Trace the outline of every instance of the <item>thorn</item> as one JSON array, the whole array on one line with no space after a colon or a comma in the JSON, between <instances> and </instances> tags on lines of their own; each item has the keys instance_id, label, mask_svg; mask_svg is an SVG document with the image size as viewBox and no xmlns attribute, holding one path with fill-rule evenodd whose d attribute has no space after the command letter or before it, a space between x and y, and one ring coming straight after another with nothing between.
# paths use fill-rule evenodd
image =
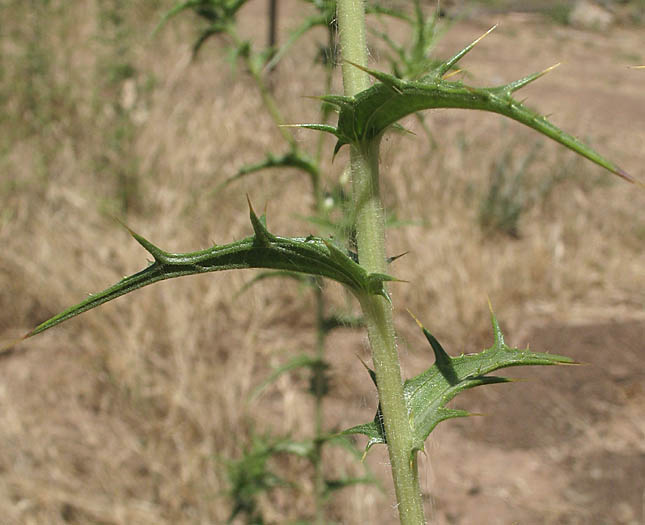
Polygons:
<instances>
[{"instance_id":1,"label":"thorn","mask_svg":"<svg viewBox=\"0 0 645 525\"><path fill-rule=\"evenodd\" d=\"M388 263L391 263L404 256L408 254L409 252L409 250L398 255L390 257L387 260Z\"/></svg>"},{"instance_id":2,"label":"thorn","mask_svg":"<svg viewBox=\"0 0 645 525\"><path fill-rule=\"evenodd\" d=\"M554 364L558 366L588 366L590 363L574 361L570 361L572 362L555 362Z\"/></svg>"},{"instance_id":3,"label":"thorn","mask_svg":"<svg viewBox=\"0 0 645 525\"><path fill-rule=\"evenodd\" d=\"M147 251L153 256L155 262L162 263L166 262L166 252L165 252L143 237L130 228L128 225L115 216L113 216L113 219L129 232L130 235Z\"/></svg>"},{"instance_id":4,"label":"thorn","mask_svg":"<svg viewBox=\"0 0 645 525\"><path fill-rule=\"evenodd\" d=\"M249 207L250 212L251 214L256 216L257 217L253 208L252 204L250 200L250 197L248 193L246 193L247 202Z\"/></svg>"},{"instance_id":5,"label":"thorn","mask_svg":"<svg viewBox=\"0 0 645 525\"><path fill-rule=\"evenodd\" d=\"M404 127L398 123L396 123L391 126L397 131L402 132L407 134L416 136L416 133L413 131Z\"/></svg>"},{"instance_id":6,"label":"thorn","mask_svg":"<svg viewBox=\"0 0 645 525\"><path fill-rule=\"evenodd\" d=\"M386 73L375 70L373 70L355 63L347 60L343 61L365 72L377 80L378 80L387 86L398 94L402 94L401 90L395 83L398 79Z\"/></svg>"},{"instance_id":7,"label":"thorn","mask_svg":"<svg viewBox=\"0 0 645 525\"><path fill-rule=\"evenodd\" d=\"M414 319L419 327L420 328L423 330L424 328L423 324L420 321L410 310L406 308L406 310L410 316Z\"/></svg>"},{"instance_id":8,"label":"thorn","mask_svg":"<svg viewBox=\"0 0 645 525\"><path fill-rule=\"evenodd\" d=\"M633 177L626 172L620 168L616 167L614 173L624 179L633 184L635 184L642 187L645 187L645 184L637 179Z\"/></svg>"},{"instance_id":9,"label":"thorn","mask_svg":"<svg viewBox=\"0 0 645 525\"><path fill-rule=\"evenodd\" d=\"M30 331L22 336L0 345L0 357L4 357L12 354L16 345L28 338L31 337L32 332Z\"/></svg>"},{"instance_id":10,"label":"thorn","mask_svg":"<svg viewBox=\"0 0 645 525\"><path fill-rule=\"evenodd\" d=\"M452 365L452 359L443 348L436 338L428 331L410 310L407 310L422 330L427 340L430 344L433 350L435 357L435 363L441 372L450 384L456 384L458 380Z\"/></svg>"},{"instance_id":11,"label":"thorn","mask_svg":"<svg viewBox=\"0 0 645 525\"><path fill-rule=\"evenodd\" d=\"M366 67L358 64L349 60L345 59L341 60L345 63L347 63L369 74L371 74L369 69Z\"/></svg>"},{"instance_id":12,"label":"thorn","mask_svg":"<svg viewBox=\"0 0 645 525\"><path fill-rule=\"evenodd\" d=\"M450 59L446 62L439 66L438 71L438 76L442 76L451 69L453 65L454 65L470 51L485 37L498 27L498 24L496 24L470 44L460 51Z\"/></svg>"},{"instance_id":13,"label":"thorn","mask_svg":"<svg viewBox=\"0 0 645 525\"><path fill-rule=\"evenodd\" d=\"M637 66L628 66L629 69L645 69L645 65L639 65Z\"/></svg>"},{"instance_id":14,"label":"thorn","mask_svg":"<svg viewBox=\"0 0 645 525\"><path fill-rule=\"evenodd\" d=\"M442 76L442 79L447 79L464 71L464 70L460 68L454 71L447 73Z\"/></svg>"},{"instance_id":15,"label":"thorn","mask_svg":"<svg viewBox=\"0 0 645 525\"><path fill-rule=\"evenodd\" d=\"M488 304L491 317L491 321L493 329L495 345L504 345L504 339L503 334L500 327L497 319L494 313L491 301L490 302L490 297L487 296Z\"/></svg>"},{"instance_id":16,"label":"thorn","mask_svg":"<svg viewBox=\"0 0 645 525\"><path fill-rule=\"evenodd\" d=\"M552 71L561 65L561 63L557 63L549 67L542 71L525 77L516 81L509 83L504 87L511 92L514 92L537 80L548 73Z\"/></svg>"},{"instance_id":17,"label":"thorn","mask_svg":"<svg viewBox=\"0 0 645 525\"><path fill-rule=\"evenodd\" d=\"M493 315L493 309L491 301L489 296L487 294L487 301L489 309L490 314Z\"/></svg>"},{"instance_id":18,"label":"thorn","mask_svg":"<svg viewBox=\"0 0 645 525\"><path fill-rule=\"evenodd\" d=\"M342 146L346 144L339 139L336 143L335 147L334 148L332 159L332 164L336 157L336 156L342 147Z\"/></svg>"},{"instance_id":19,"label":"thorn","mask_svg":"<svg viewBox=\"0 0 645 525\"><path fill-rule=\"evenodd\" d=\"M365 367L365 369L369 371L370 369L369 367L363 359L357 354L356 355L356 356L364 367Z\"/></svg>"},{"instance_id":20,"label":"thorn","mask_svg":"<svg viewBox=\"0 0 645 525\"><path fill-rule=\"evenodd\" d=\"M333 105L339 108L351 106L353 101L353 97L349 97L340 95L324 95L320 96L310 96L305 98L310 98L329 104Z\"/></svg>"},{"instance_id":21,"label":"thorn","mask_svg":"<svg viewBox=\"0 0 645 525\"><path fill-rule=\"evenodd\" d=\"M378 386L375 371L370 368L369 367L360 357L361 356L357 356L358 358L366 369L375 386L378 388Z\"/></svg>"},{"instance_id":22,"label":"thorn","mask_svg":"<svg viewBox=\"0 0 645 525\"><path fill-rule=\"evenodd\" d=\"M254 210L248 194L246 195L249 209L250 218L254 232L255 242L265 246L269 245L274 236L270 234L266 226L266 215L263 215L260 219L257 215Z\"/></svg>"}]
</instances>

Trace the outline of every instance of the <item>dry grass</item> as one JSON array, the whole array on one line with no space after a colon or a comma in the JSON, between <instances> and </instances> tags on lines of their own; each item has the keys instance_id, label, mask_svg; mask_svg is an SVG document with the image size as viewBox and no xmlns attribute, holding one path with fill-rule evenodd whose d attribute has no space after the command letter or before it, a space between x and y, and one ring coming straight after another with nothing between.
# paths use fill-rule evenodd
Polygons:
<instances>
[{"instance_id":1,"label":"dry grass","mask_svg":"<svg viewBox=\"0 0 645 525\"><path fill-rule=\"evenodd\" d=\"M4 62L0 139L0 337L8 339L144 264L145 253L110 219L109 212L124 214L132 227L170 251L191 250L249 235L245 193L261 208L267 201L271 229L282 234L308 233L312 227L293 218L309 210L307 179L292 172L253 178L216 195L211 189L241 166L282 143L243 72L233 76L215 43L206 45L198 62L190 64L191 27L188 18L168 27L154 41L147 38L163 7L150 0L124 10L130 35L127 59L137 71L131 79L106 87L102 64L121 61L100 41L99 7L51 2L36 8L9 1L0 41ZM311 434L311 407L298 376L282 378L257 404L243 402L273 366L313 345L311 298L294 284L271 282L230 299L252 274L239 272L196 277L160 284L98 309L21 345L20 351L0 363L0 522L8 524L117 523L224 523L229 512L222 461L239 455L250 434L271 430L302 437ZM494 159L517 144L519 160L539 137L493 116L439 111L429 121L440 146L429 154L424 137L390 136L383 151L385 199L401 218L424 223L390 231L390 253L412 252L395 265L394 273L414 283L393 286L405 373L413 374L428 365L428 354L404 308L410 308L452 351L475 350L489 340L485 296L489 295L512 340L521 340L531 322L644 319L645 297L645 195L546 143L528 178L532 182L562 174L556 187L521 218L519 240L482 233L476 219ZM482 43L465 64L477 83L501 83L564 59L565 67L526 91L531 101L637 175L642 165L645 113L640 75L623 67L622 55L638 50L638 32L615 28L609 37L551 28L536 20L510 22ZM328 408L330 425L344 427L373 417L374 391L356 356L367 357L363 335L347 331L334 335L329 346L335 386ZM319 73L310 67L314 46L307 46L281 64L275 90L291 121L306 122L316 117L315 104L300 95L320 93ZM385 491L356 486L334 500L330 516L345 524L395 522L382 449L368 459L384 481ZM305 464L285 458L276 467L302 484L262 502L270 523L282 523L311 511L311 488ZM132 141L106 146L106 130L118 126L111 112L119 104L131 113ZM489 21L457 27L440 43L445 55L481 32ZM125 213L121 207L118 171L133 170L139 185ZM361 473L347 456L330 452L329 471ZM244 12L247 27L262 27L262 8L253 6ZM426 485L441 494L442 470L434 474L425 466ZM330 177L339 176L343 155L329 169ZM444 449L430 445L430 458ZM334 288L333 301L342 301L342 294Z\"/></svg>"}]
</instances>

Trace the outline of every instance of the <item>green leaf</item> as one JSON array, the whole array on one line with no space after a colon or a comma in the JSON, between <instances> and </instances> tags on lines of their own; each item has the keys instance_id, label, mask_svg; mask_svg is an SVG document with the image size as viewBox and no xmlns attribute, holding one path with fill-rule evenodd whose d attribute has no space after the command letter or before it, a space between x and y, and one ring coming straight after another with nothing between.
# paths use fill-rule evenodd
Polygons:
<instances>
[{"instance_id":1,"label":"green leaf","mask_svg":"<svg viewBox=\"0 0 645 525\"><path fill-rule=\"evenodd\" d=\"M388 297L382 282L396 280L385 274L370 274L347 254L328 241L314 236L294 238L279 237L268 231L265 218L256 215L249 202L251 222L254 230L254 235L226 245L217 245L205 250L187 253L169 253L159 248L138 234L128 229L133 237L151 254L154 259L147 268L123 279L114 285L67 309L36 327L22 338L27 338L42 332L66 320L137 289L162 280L183 276L224 270L260 268L300 273L330 278L348 287L351 291L381 295Z\"/></svg>"},{"instance_id":2,"label":"green leaf","mask_svg":"<svg viewBox=\"0 0 645 525\"><path fill-rule=\"evenodd\" d=\"M296 150L280 155L276 155L272 153L267 153L266 157L262 161L244 166L238 170L236 174L228 178L215 189L216 192L235 181L240 179L248 175L253 174L265 169L282 167L287 168L296 168L308 174L314 179L319 177L319 172L315 161L304 153Z\"/></svg>"},{"instance_id":3,"label":"green leaf","mask_svg":"<svg viewBox=\"0 0 645 525\"><path fill-rule=\"evenodd\" d=\"M306 368L313 369L324 366L329 366L323 361L305 354L301 354L293 357L284 364L278 367L271 373L269 377L262 382L254 391L250 399L256 399L265 389L269 385L277 380L283 374L299 368Z\"/></svg>"},{"instance_id":4,"label":"green leaf","mask_svg":"<svg viewBox=\"0 0 645 525\"><path fill-rule=\"evenodd\" d=\"M352 64L365 71L377 80L376 84L352 97L326 96L320 98L340 108L337 127L309 124L300 126L334 134L338 139L334 154L345 144L353 144L359 147L381 135L387 128L406 116L422 110L437 108L457 108L486 111L500 114L530 127L632 183L637 181L620 168L571 135L560 129L513 97L513 93L549 72L551 68L499 87L485 88L472 87L459 82L448 82L443 76L477 43L478 39L455 55L452 59L442 63L418 80L404 80L390 74Z\"/></svg>"},{"instance_id":5,"label":"green leaf","mask_svg":"<svg viewBox=\"0 0 645 525\"><path fill-rule=\"evenodd\" d=\"M447 403L464 390L483 385L510 382L507 378L486 375L496 370L516 366L574 364L572 360L566 357L547 353L540 353L508 347L504 342L503 336L497 320L491 310L491 316L495 340L491 347L477 354L471 354L452 357L447 354L433 335L417 321L432 349L435 357L435 364L427 370L415 377L405 381L404 390L410 423L415 440L415 450L423 450L423 443L433 429L442 421L453 418L470 416L467 411L447 408ZM386 444L386 439L379 408L373 422L349 428L342 434L365 434L368 438L366 451L375 444ZM376 382L374 372L368 369L372 378Z\"/></svg>"},{"instance_id":6,"label":"green leaf","mask_svg":"<svg viewBox=\"0 0 645 525\"><path fill-rule=\"evenodd\" d=\"M197 8L202 2L202 0L187 0L179 3L165 13L153 31L153 36L160 31L163 26L172 18L173 18L182 12L186 10L193 9Z\"/></svg>"},{"instance_id":7,"label":"green leaf","mask_svg":"<svg viewBox=\"0 0 645 525\"><path fill-rule=\"evenodd\" d=\"M260 496L270 494L275 488L291 486L292 484L281 478L272 471L269 461L278 454L285 453L297 453L300 447L288 438L276 438L269 436L253 436L250 444L245 447L240 458L236 460L230 460L224 459L229 483L228 493L232 504L232 509L227 523L232 523L236 516L241 514L246 515L248 523L260 524L264 523L259 503Z\"/></svg>"},{"instance_id":8,"label":"green leaf","mask_svg":"<svg viewBox=\"0 0 645 525\"><path fill-rule=\"evenodd\" d=\"M209 24L202 30L193 45L193 58L197 55L201 47L211 36L223 33L229 32L235 23L235 18L240 8L245 4L247 0L186 0L177 4L163 15L153 32L154 36L170 19L175 17L185 11L190 10Z\"/></svg>"}]
</instances>

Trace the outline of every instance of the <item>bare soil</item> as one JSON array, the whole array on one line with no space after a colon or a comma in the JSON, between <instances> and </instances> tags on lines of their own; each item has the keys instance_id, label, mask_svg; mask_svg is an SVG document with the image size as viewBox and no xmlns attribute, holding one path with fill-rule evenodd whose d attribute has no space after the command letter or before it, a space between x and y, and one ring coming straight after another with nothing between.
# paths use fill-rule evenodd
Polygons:
<instances>
[{"instance_id":1,"label":"bare soil","mask_svg":"<svg viewBox=\"0 0 645 525\"><path fill-rule=\"evenodd\" d=\"M504 386L492 391L472 391L459 399L459 405L486 416L455 422L438 432L432 462L437 474L434 485L437 516L445 523L597 524L642 523L645 491L645 457L643 408L645 404L644 361L645 322L607 322L566 324L554 323L533 329L527 337L534 349L561 349L582 364L565 370L526 370L527 381ZM522 377L522 372L515 371L511 376ZM449 472L447 480L438 473Z\"/></svg>"}]
</instances>

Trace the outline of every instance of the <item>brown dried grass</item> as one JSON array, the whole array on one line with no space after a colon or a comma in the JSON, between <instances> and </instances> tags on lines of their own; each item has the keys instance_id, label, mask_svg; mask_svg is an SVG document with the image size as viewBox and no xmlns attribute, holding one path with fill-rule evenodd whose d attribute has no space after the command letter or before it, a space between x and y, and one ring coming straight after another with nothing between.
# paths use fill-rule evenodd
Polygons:
<instances>
[{"instance_id":1,"label":"brown dried grass","mask_svg":"<svg viewBox=\"0 0 645 525\"><path fill-rule=\"evenodd\" d=\"M2 523L223 523L229 513L222 459L238 456L250 433L271 430L303 437L311 434L311 407L298 375L283 377L258 403L245 404L251 391L275 365L313 345L311 298L292 284L269 282L231 300L252 272L199 276L160 284L112 303L20 345L20 351L0 363L0 514ZM390 253L412 252L395 264L394 273L414 283L393 285L405 373L413 374L429 364L417 331L403 308L410 308L454 352L475 350L488 341L487 294L511 336L521 334L529 319L643 318L645 202L644 194L547 145L532 177L544 177L566 165L574 172L522 220L520 240L482 234L477 224L477 209L493 159L518 142L521 156L536 139L531 133L492 116L441 111L429 122L440 146L430 154L424 137L390 136L383 149L384 195L399 217L425 223L389 232ZM8 64L10 85L2 130L0 239L2 243L0 285L0 335L10 339L64 307L141 267L146 254L108 217L114 207L115 183L93 170L103 148L92 105L96 12L83 6L55 4L40 34L59 98L47 99L48 86L36 85L35 111L49 111L49 120L31 127L20 90L37 77L19 71L32 34L5 31L0 42ZM260 209L267 202L271 229L282 234L309 232L312 227L293 218L309 210L307 179L290 171L252 178L217 194L211 190L242 165L283 144L242 71L233 77L216 44L207 44L196 63L189 63L192 28L187 19L171 25L152 41L147 39L159 11L133 6L131 15L139 33L131 54L138 71L157 78L149 97L136 101L139 121L132 146L140 171L140 201L126 219L131 226L166 249L183 252L249 235L245 192ZM483 42L466 64L477 82L503 82L565 58L567 68L526 91L530 99L568 129L584 135L632 172L639 172L645 114L638 78L619 65L616 56L636 45L635 33L618 29L608 39L546 27L533 20L520 29L510 26ZM356 356L367 357L363 335L344 332L333 335L329 347L335 388L327 408L330 426L343 427L372 418L376 395ZM314 49L306 45L281 64L275 90L290 120L301 123L316 118L316 104L299 96L320 93L320 73L309 65ZM382 449L367 459L386 485L383 494L368 486L349 489L332 502L331 516L343 523L391 523L396 518ZM302 479L299 489L281 492L262 503L270 522L280 523L308 514L312 490L305 464L285 458L277 467ZM450 32L439 46L448 53L481 32L482 27L470 24ZM360 468L336 452L328 452L331 472L360 472ZM262 23L262 10L245 11L245 23L254 28ZM30 8L13 3L7 15L17 23ZM330 177L339 176L343 155L329 169ZM425 483L434 487L430 466L424 466ZM342 302L342 294L332 286L332 301Z\"/></svg>"}]
</instances>

